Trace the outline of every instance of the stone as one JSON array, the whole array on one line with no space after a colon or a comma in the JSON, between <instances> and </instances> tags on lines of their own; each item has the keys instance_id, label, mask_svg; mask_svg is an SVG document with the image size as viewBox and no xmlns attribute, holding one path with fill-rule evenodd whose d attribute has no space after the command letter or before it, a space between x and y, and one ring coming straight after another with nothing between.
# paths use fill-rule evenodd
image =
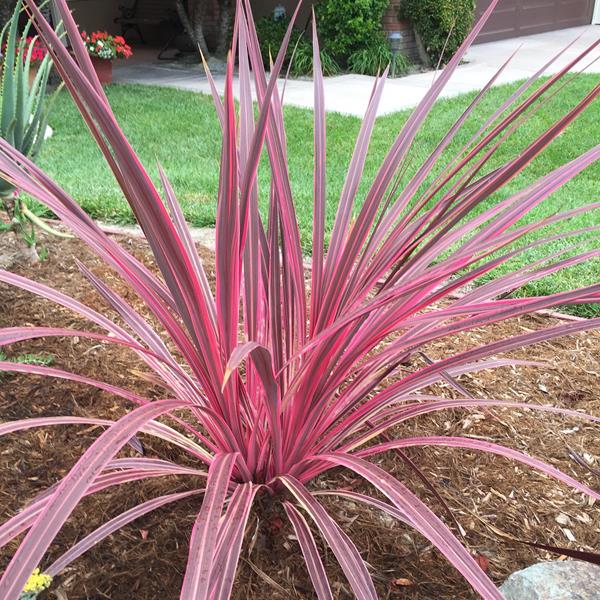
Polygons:
<instances>
[{"instance_id":1,"label":"stone","mask_svg":"<svg viewBox=\"0 0 600 600\"><path fill-rule=\"evenodd\" d=\"M600 566L581 561L569 560L565 561L553 561L539 563L520 571L513 573L499 589L507 600L600 600Z\"/></svg>"}]
</instances>

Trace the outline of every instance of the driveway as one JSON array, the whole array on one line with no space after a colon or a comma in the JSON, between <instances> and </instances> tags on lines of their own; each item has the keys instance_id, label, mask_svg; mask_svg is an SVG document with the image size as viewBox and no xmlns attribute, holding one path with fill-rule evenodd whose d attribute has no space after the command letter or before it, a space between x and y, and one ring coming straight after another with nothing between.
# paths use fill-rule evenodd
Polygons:
<instances>
[{"instance_id":1,"label":"driveway","mask_svg":"<svg viewBox=\"0 0 600 600\"><path fill-rule=\"evenodd\" d=\"M600 39L600 26L591 25L476 45L471 48L466 57L465 64L459 66L441 96L448 97L479 89L496 73L499 67L517 50L516 54L500 77L497 83L508 83L529 77L539 70L549 59L570 43L574 42L546 72L551 73L561 68L591 44ZM146 53L146 57L128 63L124 61L115 64L114 79L116 83L135 83L170 87L210 94L208 83L200 66L191 66L187 68L153 59L151 54ZM344 75L325 79L326 110L357 116L362 116L369 100L374 77L360 75ZM416 106L423 97L433 81L434 72L427 72L389 80L384 91L379 110L380 115L391 113ZM308 80L289 80L286 85L284 100L287 105L312 109L313 101L312 81ZM600 46L592 51L582 63L587 72L600 73ZM223 89L224 78L223 74L216 74L215 78L219 91Z\"/></svg>"}]
</instances>

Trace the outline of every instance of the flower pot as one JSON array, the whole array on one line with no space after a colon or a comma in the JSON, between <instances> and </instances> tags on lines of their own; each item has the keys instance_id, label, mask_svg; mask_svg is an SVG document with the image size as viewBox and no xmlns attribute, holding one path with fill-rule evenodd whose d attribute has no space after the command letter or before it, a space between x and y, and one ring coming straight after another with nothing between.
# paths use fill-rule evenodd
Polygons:
<instances>
[{"instance_id":1,"label":"flower pot","mask_svg":"<svg viewBox=\"0 0 600 600\"><path fill-rule=\"evenodd\" d=\"M101 84L107 84L112 83L113 72L112 64L112 60L103 59L95 56L91 56L92 63L99 79Z\"/></svg>"},{"instance_id":2,"label":"flower pot","mask_svg":"<svg viewBox=\"0 0 600 600\"><path fill-rule=\"evenodd\" d=\"M39 64L31 63L28 75L29 88L32 88L34 82L37 75L39 68ZM0 82L3 76L3 64L0 64Z\"/></svg>"},{"instance_id":3,"label":"flower pot","mask_svg":"<svg viewBox=\"0 0 600 600\"><path fill-rule=\"evenodd\" d=\"M39 66L40 65L35 64L31 64L30 67L28 77L29 75L29 85L30 89L32 87L38 72Z\"/></svg>"}]
</instances>

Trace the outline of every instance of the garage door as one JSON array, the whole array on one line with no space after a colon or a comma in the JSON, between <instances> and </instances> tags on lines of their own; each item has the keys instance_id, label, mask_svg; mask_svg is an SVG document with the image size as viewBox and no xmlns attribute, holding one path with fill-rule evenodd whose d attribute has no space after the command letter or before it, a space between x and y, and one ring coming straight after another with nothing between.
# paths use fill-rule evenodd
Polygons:
<instances>
[{"instance_id":1,"label":"garage door","mask_svg":"<svg viewBox=\"0 0 600 600\"><path fill-rule=\"evenodd\" d=\"M486 42L511 37L523 36L548 31L583 25L591 23L594 4L594 0L500 0L484 29L478 38L477 42ZM477 16L481 15L490 4L490 0L477 0Z\"/></svg>"}]
</instances>

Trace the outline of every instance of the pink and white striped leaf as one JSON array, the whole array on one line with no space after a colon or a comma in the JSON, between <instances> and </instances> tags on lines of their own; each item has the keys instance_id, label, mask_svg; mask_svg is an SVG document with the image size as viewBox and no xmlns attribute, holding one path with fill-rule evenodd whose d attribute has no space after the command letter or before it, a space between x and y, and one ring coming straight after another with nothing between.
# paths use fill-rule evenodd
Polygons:
<instances>
[{"instance_id":1,"label":"pink and white striped leaf","mask_svg":"<svg viewBox=\"0 0 600 600\"><path fill-rule=\"evenodd\" d=\"M8 600L17 600L28 578L39 563L51 542L80 500L92 484L94 479L106 465L141 427L158 416L179 408L184 408L187 404L176 400L165 400L142 406L123 417L98 438L83 455L56 489L48 503L39 515L4 572L0 584L0 596Z\"/></svg>"},{"instance_id":2,"label":"pink and white striped leaf","mask_svg":"<svg viewBox=\"0 0 600 600\"><path fill-rule=\"evenodd\" d=\"M440 519L420 500L405 486L385 471L373 464L358 458L341 454L334 454L315 457L350 469L367 480L382 493L389 498L392 503L409 518L414 528L432 542L461 573L479 594L487 600L503 600L504 597L483 571L470 553L462 545L454 535Z\"/></svg>"},{"instance_id":3,"label":"pink and white striped leaf","mask_svg":"<svg viewBox=\"0 0 600 600\"><path fill-rule=\"evenodd\" d=\"M221 518L224 503L229 489L231 474L238 454L220 454L215 457L210 467L206 484L206 492L192 531L187 566L181 593L181 600L204 600L208 597L212 581L216 581L222 574L213 571L214 554L217 544L218 525Z\"/></svg>"},{"instance_id":4,"label":"pink and white striped leaf","mask_svg":"<svg viewBox=\"0 0 600 600\"><path fill-rule=\"evenodd\" d=\"M293 527L304 557L310 577L319 600L333 600L333 596L330 588L325 570L316 543L308 525L302 514L291 503L285 502L284 508Z\"/></svg>"},{"instance_id":5,"label":"pink and white striped leaf","mask_svg":"<svg viewBox=\"0 0 600 600\"><path fill-rule=\"evenodd\" d=\"M309 491L295 478L288 476L284 476L279 479L292 494L301 507L307 512L314 521L321 533L335 555L356 596L361 600L376 599L377 597L373 583L365 564L354 544L317 501L313 497Z\"/></svg>"}]
</instances>

